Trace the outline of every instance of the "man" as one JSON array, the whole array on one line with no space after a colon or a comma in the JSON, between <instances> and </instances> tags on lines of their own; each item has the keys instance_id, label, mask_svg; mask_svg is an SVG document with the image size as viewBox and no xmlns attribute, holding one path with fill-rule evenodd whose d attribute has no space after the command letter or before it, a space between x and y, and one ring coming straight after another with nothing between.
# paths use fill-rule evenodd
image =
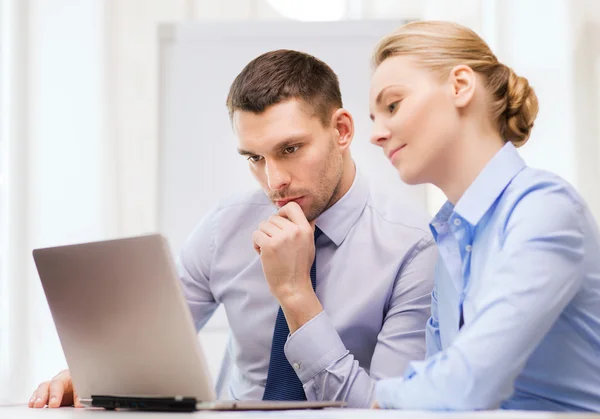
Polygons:
<instances>
[{"instance_id":1,"label":"man","mask_svg":"<svg viewBox=\"0 0 600 419\"><path fill-rule=\"evenodd\" d=\"M437 255L425 216L411 211L395 192L374 189L356 170L349 150L354 131L352 116L343 107L337 76L326 64L309 55L295 51L281 50L263 54L248 64L232 83L227 102L233 128L239 140L239 153L248 159L250 170L263 189L225 202L205 217L185 246L180 258L181 280L197 329L201 329L220 303L225 304L233 341L228 354L233 361L229 387L229 398L277 400L344 400L351 407L368 407L372 403L375 380L400 374L411 360L424 358L425 327L429 314L433 269ZM74 395L68 370L35 391L29 406L42 407L49 401L51 407L72 403Z\"/></svg>"}]
</instances>

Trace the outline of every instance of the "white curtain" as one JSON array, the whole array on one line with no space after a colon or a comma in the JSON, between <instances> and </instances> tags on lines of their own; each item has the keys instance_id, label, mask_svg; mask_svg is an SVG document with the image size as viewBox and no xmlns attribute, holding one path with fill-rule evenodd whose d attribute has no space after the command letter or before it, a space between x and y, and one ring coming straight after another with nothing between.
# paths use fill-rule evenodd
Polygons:
<instances>
[{"instance_id":1,"label":"white curtain","mask_svg":"<svg viewBox=\"0 0 600 419\"><path fill-rule=\"evenodd\" d=\"M101 2L90 0L68 0L49 2L42 0L6 0L2 2L3 68L2 76L4 123L2 134L7 143L8 157L6 187L3 191L7 205L6 234L2 234L4 252L1 299L3 312L0 339L2 357L0 394L6 399L14 401L26 400L36 382L50 377L66 365L34 267L31 255L32 248L64 243L105 238L111 235L111 209L104 176L107 156L102 142L105 126L103 11Z\"/></svg>"},{"instance_id":2,"label":"white curtain","mask_svg":"<svg viewBox=\"0 0 600 419\"><path fill-rule=\"evenodd\" d=\"M0 5L0 55L1 129L0 134L2 138L2 182L0 186L2 208L0 222L0 296L0 402L12 401L17 393L11 391L14 385L23 387L18 381L17 368L11 368L11 364L20 367L25 375L29 374L29 363L30 347L27 337L29 314L27 306L21 303L28 298L30 289L27 277L26 237L27 231L25 219L22 215L26 212L26 145L20 140L24 137L27 125L23 117L26 107L25 91L26 81L24 70L27 66L25 55L18 52L24 49L26 41L24 34L27 22L24 18L23 3L4 1Z\"/></svg>"}]
</instances>

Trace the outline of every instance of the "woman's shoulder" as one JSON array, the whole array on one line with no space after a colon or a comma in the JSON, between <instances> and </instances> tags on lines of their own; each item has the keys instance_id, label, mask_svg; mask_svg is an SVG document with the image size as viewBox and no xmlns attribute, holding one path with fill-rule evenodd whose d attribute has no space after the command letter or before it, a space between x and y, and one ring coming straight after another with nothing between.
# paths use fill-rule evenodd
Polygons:
<instances>
[{"instance_id":1,"label":"woman's shoulder","mask_svg":"<svg viewBox=\"0 0 600 419\"><path fill-rule=\"evenodd\" d=\"M569 204L575 207L585 207L585 202L581 196L577 191L568 181L554 173L539 169L529 167L525 167L510 183L507 187L503 195L503 199L517 203L523 200L540 202L540 204L565 201L565 204Z\"/></svg>"},{"instance_id":2,"label":"woman's shoulder","mask_svg":"<svg viewBox=\"0 0 600 419\"><path fill-rule=\"evenodd\" d=\"M559 231L580 230L592 219L584 200L570 183L556 174L543 170L525 167L509 184L498 201L493 214L494 224L499 226L501 231L505 233L517 231L524 235L530 234L534 236Z\"/></svg>"}]
</instances>

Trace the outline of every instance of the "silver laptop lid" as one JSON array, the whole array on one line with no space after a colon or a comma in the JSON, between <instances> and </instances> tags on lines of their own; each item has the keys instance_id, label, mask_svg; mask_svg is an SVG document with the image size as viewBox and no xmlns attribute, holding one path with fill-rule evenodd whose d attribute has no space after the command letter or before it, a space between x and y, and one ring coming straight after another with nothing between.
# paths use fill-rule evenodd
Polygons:
<instances>
[{"instance_id":1,"label":"silver laptop lid","mask_svg":"<svg viewBox=\"0 0 600 419\"><path fill-rule=\"evenodd\" d=\"M74 383L80 397L86 399L93 395L181 396L194 397L202 401L214 401L215 395L202 350L197 338L191 317L166 240L159 234L139 237L33 250L33 255Z\"/></svg>"}]
</instances>

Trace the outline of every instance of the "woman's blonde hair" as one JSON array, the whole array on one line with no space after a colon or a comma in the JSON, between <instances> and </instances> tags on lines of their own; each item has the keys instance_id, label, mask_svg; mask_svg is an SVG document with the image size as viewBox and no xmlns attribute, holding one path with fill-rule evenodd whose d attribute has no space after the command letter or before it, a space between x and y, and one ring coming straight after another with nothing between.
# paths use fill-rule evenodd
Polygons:
<instances>
[{"instance_id":1,"label":"woman's blonde hair","mask_svg":"<svg viewBox=\"0 0 600 419\"><path fill-rule=\"evenodd\" d=\"M499 62L486 43L473 31L455 23L439 21L422 21L406 24L382 39L376 47L373 57L373 63L376 68L388 57L400 55L408 55L416 57L422 66L446 76L452 68L458 65L466 65L484 76L486 81L486 88L490 98L490 114L493 120L497 121L499 132L506 141L510 141L517 147L523 145L528 139L538 112L538 102L535 92L530 86L527 79L516 75L512 69Z\"/></svg>"}]
</instances>

